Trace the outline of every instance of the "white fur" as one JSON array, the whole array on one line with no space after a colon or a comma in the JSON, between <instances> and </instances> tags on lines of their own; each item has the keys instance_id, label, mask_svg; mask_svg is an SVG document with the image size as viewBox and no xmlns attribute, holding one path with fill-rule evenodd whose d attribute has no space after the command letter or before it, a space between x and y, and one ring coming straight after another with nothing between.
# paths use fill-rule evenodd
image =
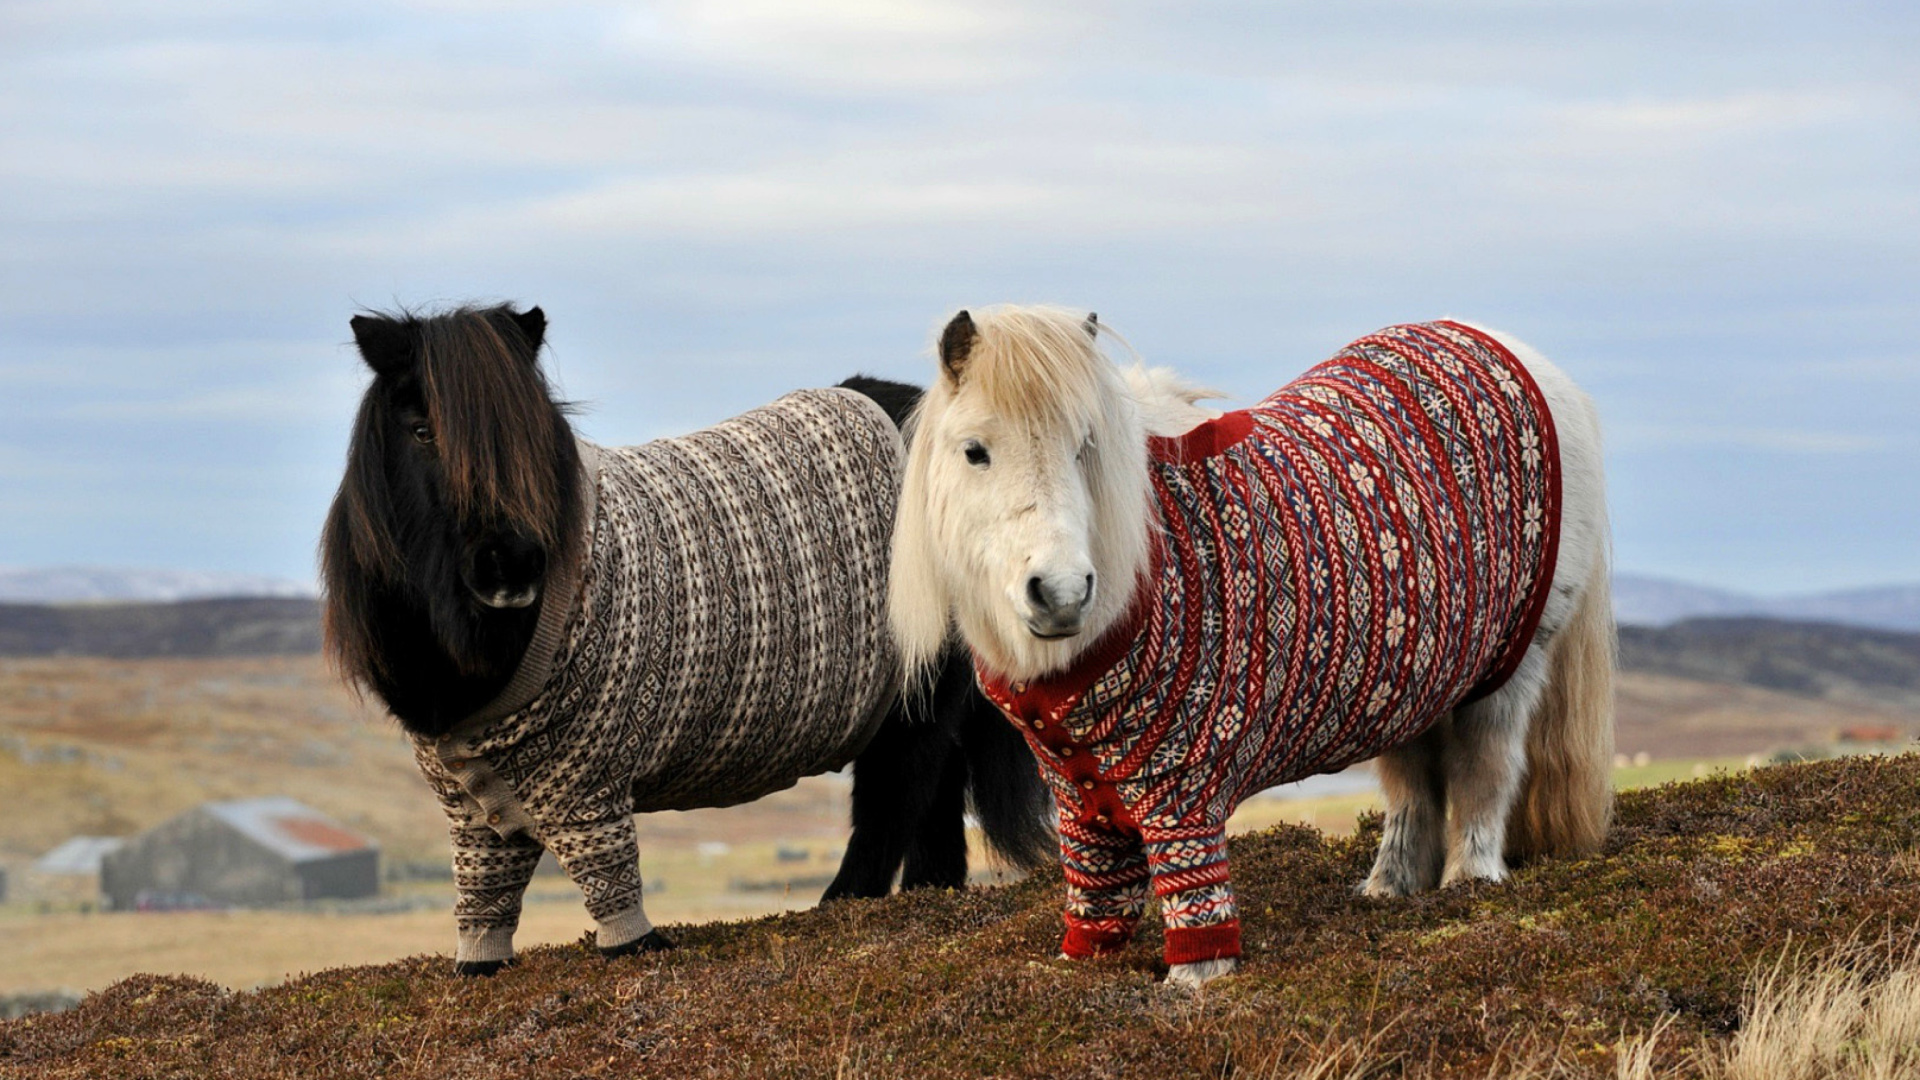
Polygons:
<instances>
[{"instance_id":1,"label":"white fur","mask_svg":"<svg viewBox=\"0 0 1920 1080\"><path fill-rule=\"evenodd\" d=\"M1237 970L1238 962L1236 958L1228 957L1171 966L1166 977L1166 985L1191 991L1200 989L1204 984L1220 977L1232 974Z\"/></svg>"},{"instance_id":2,"label":"white fur","mask_svg":"<svg viewBox=\"0 0 1920 1080\"><path fill-rule=\"evenodd\" d=\"M1224 398L1222 393L1188 383L1173 369L1165 367L1148 368L1138 363L1122 370L1123 380L1147 431L1155 436L1178 437L1207 421L1220 417L1221 411L1199 406L1198 401Z\"/></svg>"}]
</instances>

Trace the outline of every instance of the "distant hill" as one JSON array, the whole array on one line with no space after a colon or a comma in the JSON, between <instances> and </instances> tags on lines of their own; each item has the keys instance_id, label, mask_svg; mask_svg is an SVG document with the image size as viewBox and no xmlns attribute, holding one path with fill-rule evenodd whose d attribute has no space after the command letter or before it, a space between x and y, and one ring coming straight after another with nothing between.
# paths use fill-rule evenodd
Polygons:
<instances>
[{"instance_id":1,"label":"distant hill","mask_svg":"<svg viewBox=\"0 0 1920 1080\"><path fill-rule=\"evenodd\" d=\"M160 603L85 604L65 606L0 604L0 656L92 656L116 658L257 656L316 653L321 647L319 605L315 599L288 597L241 597Z\"/></svg>"},{"instance_id":2,"label":"distant hill","mask_svg":"<svg viewBox=\"0 0 1920 1080\"><path fill-rule=\"evenodd\" d=\"M1616 617L1623 625L1664 626L1688 619L1706 617L1751 617L1835 623L1879 629L1920 632L1920 585L1890 586L1770 598L1645 576L1617 573L1612 586Z\"/></svg>"},{"instance_id":3,"label":"distant hill","mask_svg":"<svg viewBox=\"0 0 1920 1080\"><path fill-rule=\"evenodd\" d=\"M0 568L0 603L23 604L61 604L95 602L154 602L223 597L314 597L313 585L266 576L219 572L77 566L29 568Z\"/></svg>"},{"instance_id":4,"label":"distant hill","mask_svg":"<svg viewBox=\"0 0 1920 1080\"><path fill-rule=\"evenodd\" d=\"M1667 627L1621 627L1620 658L1623 670L1676 676L1696 680L1747 685L1825 700L1888 705L1920 710L1920 634L1821 623L1759 618L1689 619Z\"/></svg>"}]
</instances>

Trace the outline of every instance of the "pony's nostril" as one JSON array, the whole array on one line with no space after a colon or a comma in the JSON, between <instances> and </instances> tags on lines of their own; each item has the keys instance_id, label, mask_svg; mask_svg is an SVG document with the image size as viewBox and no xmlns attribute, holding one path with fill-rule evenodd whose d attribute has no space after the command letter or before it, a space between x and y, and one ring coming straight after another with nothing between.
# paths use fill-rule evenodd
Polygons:
<instances>
[{"instance_id":1,"label":"pony's nostril","mask_svg":"<svg viewBox=\"0 0 1920 1080\"><path fill-rule=\"evenodd\" d=\"M1091 599L1093 592L1094 575L1091 572L1085 575L1084 581L1085 587L1082 594L1082 601L1083 603Z\"/></svg>"},{"instance_id":2,"label":"pony's nostril","mask_svg":"<svg viewBox=\"0 0 1920 1080\"><path fill-rule=\"evenodd\" d=\"M1027 596L1039 612L1049 612L1052 606L1046 595L1041 578L1037 575L1029 577L1026 588Z\"/></svg>"}]
</instances>

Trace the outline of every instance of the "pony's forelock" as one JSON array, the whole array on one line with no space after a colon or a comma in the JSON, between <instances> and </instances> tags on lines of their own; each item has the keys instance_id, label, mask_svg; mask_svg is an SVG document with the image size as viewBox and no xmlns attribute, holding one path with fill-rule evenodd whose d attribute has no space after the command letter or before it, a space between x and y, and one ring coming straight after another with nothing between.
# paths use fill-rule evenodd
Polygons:
<instances>
[{"instance_id":1,"label":"pony's forelock","mask_svg":"<svg viewBox=\"0 0 1920 1080\"><path fill-rule=\"evenodd\" d=\"M561 512L559 490L551 474L557 446L570 436L530 346L505 309L464 309L420 322L420 369L429 422L434 429L451 504L463 518L509 521L551 549L563 550L567 523Z\"/></svg>"}]
</instances>

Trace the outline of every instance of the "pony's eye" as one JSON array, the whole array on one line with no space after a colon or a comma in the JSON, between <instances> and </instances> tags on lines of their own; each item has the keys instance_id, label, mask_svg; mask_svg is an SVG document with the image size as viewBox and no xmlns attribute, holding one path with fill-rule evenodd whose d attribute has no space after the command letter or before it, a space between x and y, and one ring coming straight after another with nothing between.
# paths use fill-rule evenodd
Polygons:
<instances>
[{"instance_id":1,"label":"pony's eye","mask_svg":"<svg viewBox=\"0 0 1920 1080\"><path fill-rule=\"evenodd\" d=\"M969 440L964 447L964 453L969 464L978 467L987 467L990 463L990 456L986 448L976 440Z\"/></svg>"},{"instance_id":2,"label":"pony's eye","mask_svg":"<svg viewBox=\"0 0 1920 1080\"><path fill-rule=\"evenodd\" d=\"M417 422L411 426L411 434L417 441L423 444L431 444L434 440L434 434L432 429L426 422Z\"/></svg>"}]
</instances>

